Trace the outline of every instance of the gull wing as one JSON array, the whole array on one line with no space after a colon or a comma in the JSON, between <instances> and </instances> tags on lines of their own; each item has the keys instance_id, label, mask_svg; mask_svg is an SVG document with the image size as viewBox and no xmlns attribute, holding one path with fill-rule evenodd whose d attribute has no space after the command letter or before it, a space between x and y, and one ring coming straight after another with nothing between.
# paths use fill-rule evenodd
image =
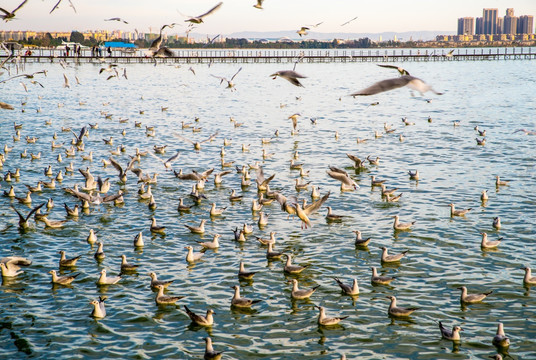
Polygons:
<instances>
[{"instance_id":1,"label":"gull wing","mask_svg":"<svg viewBox=\"0 0 536 360\"><path fill-rule=\"evenodd\" d=\"M371 86L349 95L354 97L357 96L365 96L372 95L391 90L405 86L411 81L416 78L406 75L396 78L388 79L380 81L376 83Z\"/></svg>"},{"instance_id":2,"label":"gull wing","mask_svg":"<svg viewBox=\"0 0 536 360\"><path fill-rule=\"evenodd\" d=\"M120 174L123 174L123 170L121 166L114 158L110 157L109 160L114 168L119 171Z\"/></svg>"},{"instance_id":3,"label":"gull wing","mask_svg":"<svg viewBox=\"0 0 536 360\"><path fill-rule=\"evenodd\" d=\"M395 65L383 64L378 64L376 65L381 67L395 69L401 73L401 75L410 75L408 71L404 69Z\"/></svg>"},{"instance_id":4,"label":"gull wing","mask_svg":"<svg viewBox=\"0 0 536 360\"><path fill-rule=\"evenodd\" d=\"M177 151L177 153L165 161L164 163L170 163L178 159L179 155L180 155L180 151Z\"/></svg>"},{"instance_id":5,"label":"gull wing","mask_svg":"<svg viewBox=\"0 0 536 360\"><path fill-rule=\"evenodd\" d=\"M346 185L351 186L353 185L353 181L345 174L339 172L328 170L327 173L330 177L343 183Z\"/></svg>"},{"instance_id":6,"label":"gull wing","mask_svg":"<svg viewBox=\"0 0 536 360\"><path fill-rule=\"evenodd\" d=\"M322 198L307 206L302 210L307 214L305 215L309 215L319 210L322 205L326 202L330 195L330 192L327 193L327 194L322 197Z\"/></svg>"},{"instance_id":7,"label":"gull wing","mask_svg":"<svg viewBox=\"0 0 536 360\"><path fill-rule=\"evenodd\" d=\"M200 15L196 18L202 18L207 16L211 14L220 8L223 4L223 2L219 2L219 3L205 13L201 15Z\"/></svg>"},{"instance_id":8,"label":"gull wing","mask_svg":"<svg viewBox=\"0 0 536 360\"><path fill-rule=\"evenodd\" d=\"M185 137L184 137L181 135L175 133L171 134L175 137L184 141L186 141L192 144L196 144L193 141Z\"/></svg>"},{"instance_id":9,"label":"gull wing","mask_svg":"<svg viewBox=\"0 0 536 360\"><path fill-rule=\"evenodd\" d=\"M292 70L284 70L279 72L280 76L285 77L302 78L307 78L307 76L302 75Z\"/></svg>"},{"instance_id":10,"label":"gull wing","mask_svg":"<svg viewBox=\"0 0 536 360\"><path fill-rule=\"evenodd\" d=\"M219 134L219 131L217 131L217 132L211 135L206 139L200 142L200 143L204 143L212 140Z\"/></svg>"},{"instance_id":11,"label":"gull wing","mask_svg":"<svg viewBox=\"0 0 536 360\"><path fill-rule=\"evenodd\" d=\"M242 69L242 68L243 67L239 68L239 70L231 77L231 81L235 78Z\"/></svg>"}]
</instances>

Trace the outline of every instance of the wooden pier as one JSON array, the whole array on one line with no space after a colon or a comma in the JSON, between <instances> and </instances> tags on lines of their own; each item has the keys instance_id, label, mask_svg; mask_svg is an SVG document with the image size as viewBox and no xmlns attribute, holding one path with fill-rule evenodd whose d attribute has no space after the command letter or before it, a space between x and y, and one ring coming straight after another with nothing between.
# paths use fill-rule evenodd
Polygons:
<instances>
[{"instance_id":1,"label":"wooden pier","mask_svg":"<svg viewBox=\"0 0 536 360\"><path fill-rule=\"evenodd\" d=\"M298 60L310 63L385 62L391 63L395 62L466 61L530 60L536 60L536 48L526 47L528 48L486 48L456 49L451 53L443 49L407 49L371 50L367 49L339 50L330 49L316 50L273 50L241 49L195 50L171 49L176 56L168 57L147 57L142 49L129 54L117 49L112 50L111 55L100 57L91 56L89 50L84 49L79 56L66 55L63 50L53 49L41 49L33 50L31 56L17 56L22 63L53 63L61 60L78 63L100 63L105 62L125 64L148 63L188 64L207 63L292 63ZM8 54L0 54L0 61L5 58Z\"/></svg>"}]
</instances>

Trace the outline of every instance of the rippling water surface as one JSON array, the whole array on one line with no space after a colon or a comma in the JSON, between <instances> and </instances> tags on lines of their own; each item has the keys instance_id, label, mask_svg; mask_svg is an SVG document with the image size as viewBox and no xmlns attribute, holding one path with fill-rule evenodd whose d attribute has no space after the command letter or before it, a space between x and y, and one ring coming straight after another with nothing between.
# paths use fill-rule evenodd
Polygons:
<instances>
[{"instance_id":1,"label":"rippling water surface","mask_svg":"<svg viewBox=\"0 0 536 360\"><path fill-rule=\"evenodd\" d=\"M15 105L16 111L1 110L0 144L13 147L2 170L3 174L21 168L21 177L12 183L18 196L25 196L27 185L49 180L42 170L51 163L55 175L72 161L76 169L89 167L94 175L112 179L111 193L124 190L124 206L100 205L66 224L63 229L47 229L31 220L31 230L21 233L12 205L25 214L31 209L7 197L0 197L0 256L21 255L34 261L16 278L4 278L0 289L2 358L202 358L204 349L203 337L212 336L215 350L223 350L225 359L334 359L345 353L349 358L434 359L484 358L497 352L491 342L500 321L512 343L508 353L515 358L534 358L536 351L535 290L523 286L523 265L536 267L535 228L535 171L536 137L513 131L520 128L535 129L536 75L532 61L403 63L410 74L421 77L445 95L412 96L406 88L356 100L346 95L381 79L398 75L373 63L299 64L297 70L307 76L300 89L283 80L268 77L275 71L290 68L292 64L194 64L195 76L187 67L127 65L128 80L99 75L100 64L71 65L64 70L59 64L27 64L25 73L48 69L48 77L36 77L44 89L22 78L2 84L1 100ZM158 183L151 188L158 206L153 212L138 197L136 175L129 173L126 185L119 184L116 169L101 164L119 144L127 150L116 158L124 167L137 148L151 151L154 145L168 145L164 160L178 150L182 152L173 169L221 171L219 154L225 137L233 142L225 148L225 160L240 166L260 161L267 176L276 173L271 189L310 200L310 191L295 191L294 182L300 172L289 169L289 160L297 150L312 183L331 196L325 205L348 217L341 223L326 223L324 208L311 217L312 229L300 230L300 221L283 213L277 203L264 207L270 223L260 230L250 209L251 201L258 196L255 185L242 189L236 172L225 177L222 185L216 187L211 176L203 192L208 199L185 214L177 211L179 197L189 204L192 182L179 180L152 156L143 157L139 165L146 173L159 173ZM62 190L84 182L79 171L66 177L56 188L32 194L32 207L52 197L56 206L50 210L50 220L65 219L64 202L73 207L77 200ZM271 231L277 232L276 250L294 254L295 263L311 265L297 277L283 274L283 261L266 261L265 250L253 236L267 237ZM60 272L81 274L71 286L51 287L49 271L58 267L58 250L65 250L68 256L82 255L75 269ZM174 280L167 294L185 296L176 306L157 308L149 283L152 270L163 280ZM140 266L137 274L125 275L118 284L98 289L95 282L101 269L118 274L121 254ZM203 261L188 265L184 246L210 240L215 233L222 234L220 250L206 252ZM89 123L99 123L74 159L64 156L73 134L60 130L68 126L76 132ZM346 169L361 187L355 192L340 192L339 183L325 174L329 164ZM193 326L183 310L184 303L199 314L214 308L215 324L210 330ZM229 308L234 284L240 284L244 297L264 300L247 312ZM369 186L372 174L404 194L398 203L383 202L378 188ZM388 295L396 295L400 306L421 307L408 319L392 319L387 316ZM483 303L460 307L458 286L467 286L470 292L494 291ZM321 285L308 301L291 301L289 279L297 278L302 288ZM328 316L348 316L338 327L318 328L316 304L325 306ZM442 340L436 322L463 327L461 344ZM381 157L379 165L356 172L346 155ZM90 228L97 231L107 257L99 264L92 258L96 248L85 242ZM348 283L357 277L362 293L354 299L343 295L332 277L337 277ZM106 294L107 317L99 321L91 318L89 301ZM381 245L395 253L410 250L398 265L381 266ZM370 267L377 266L381 274L397 276L391 286L371 286ZM505 239L496 251L480 250L481 231ZM246 223L255 227L244 244L236 243L231 230ZM226 90L213 75L229 77L242 65L242 71L235 79L237 92ZM392 215L399 215L402 222L417 221L411 232L393 232ZM241 260L256 274L251 282L238 281L236 274ZM217 132L216 141L203 143L200 152L172 134L199 141ZM373 239L367 249L355 249L353 229ZM184 225L197 223L207 218L207 231L203 236L191 234ZM473 208L467 216L451 218L447 204L452 202L459 208ZM165 237L149 233L150 217L167 227ZM486 146L476 146L474 126L487 130ZM223 216L210 219L208 212L212 202L227 208ZM201 133L181 129L181 122L193 122L198 116ZM297 135L291 135L290 114L301 113ZM146 241L142 250L133 249L132 240L142 230ZM374 131L384 132L384 123L392 124L396 131L374 139ZM241 202L229 203L228 196L233 188L244 196ZM22 124L21 141L13 142L14 122ZM508 187L495 188L495 175L512 181ZM42 153L40 161L18 156L26 148L28 153ZM420 181L409 180L407 170L419 169ZM54 131L64 149L50 149ZM503 227L498 231L491 226L494 217L501 217ZM479 198L481 190L488 190L489 202L482 204ZM148 138L144 126L154 126L156 135ZM64 73L69 78L72 88L62 88ZM38 136L36 144L26 144L25 136ZM93 162L80 158L93 150ZM274 156L263 161L262 148ZM113 137L114 146L104 144L102 139ZM241 144L251 144L249 152L241 152ZM261 138L272 138L271 144L261 145ZM403 126L402 116L416 125ZM230 117L243 125L235 129ZM370 139L358 145L356 137ZM1 180L2 191L11 185ZM19 80L29 86L26 94Z\"/></svg>"}]
</instances>

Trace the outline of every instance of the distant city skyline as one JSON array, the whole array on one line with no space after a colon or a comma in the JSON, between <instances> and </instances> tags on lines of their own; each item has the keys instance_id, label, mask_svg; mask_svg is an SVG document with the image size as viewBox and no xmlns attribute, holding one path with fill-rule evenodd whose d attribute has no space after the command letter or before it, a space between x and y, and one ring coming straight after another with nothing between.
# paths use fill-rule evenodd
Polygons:
<instances>
[{"instance_id":1,"label":"distant city skyline","mask_svg":"<svg viewBox=\"0 0 536 360\"><path fill-rule=\"evenodd\" d=\"M465 16L479 16L484 8L498 8L501 17L507 7L515 9L517 15L534 15L536 11L536 2L532 0L515 0L507 2L495 0L474 0L469 1L453 0L446 2L434 2L427 0L387 0L363 3L352 0L339 0L332 2L320 0L266 0L263 5L264 10L254 9L255 0L227 0L219 10L205 19L205 23L197 25L193 32L211 34L228 34L245 31L277 31L298 29L302 26L308 26L315 32L379 33L383 32L436 31L440 33L455 32L458 19ZM219 0L160 0L149 3L143 0L95 0L91 1L71 0L77 9L75 14L67 0L63 0L58 9L49 14L57 0L46 0L42 1L28 1L16 14L16 20L1 23L0 30L66 31L107 30L115 30L147 32L157 32L161 25L174 22L180 24L165 32L172 34L184 32L187 24L181 14L196 15L202 14L215 5ZM18 6L22 0L7 0L1 6L11 11ZM103 20L114 17L120 17L130 24ZM344 26L340 25L357 16L355 20ZM310 25L323 23L314 28Z\"/></svg>"},{"instance_id":2,"label":"distant city skyline","mask_svg":"<svg viewBox=\"0 0 536 360\"><path fill-rule=\"evenodd\" d=\"M457 35L495 35L508 34L512 35L523 34L533 34L535 30L534 25L534 14L516 14L515 8L506 8L502 17L501 12L502 9L496 8L483 8L481 17L463 17L458 19Z\"/></svg>"}]
</instances>

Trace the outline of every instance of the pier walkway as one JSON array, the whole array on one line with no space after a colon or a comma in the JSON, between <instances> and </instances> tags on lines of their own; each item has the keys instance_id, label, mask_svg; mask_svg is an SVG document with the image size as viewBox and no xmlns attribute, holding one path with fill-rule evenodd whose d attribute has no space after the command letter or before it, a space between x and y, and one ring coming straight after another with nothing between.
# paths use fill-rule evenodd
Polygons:
<instances>
[{"instance_id":1,"label":"pier walkway","mask_svg":"<svg viewBox=\"0 0 536 360\"><path fill-rule=\"evenodd\" d=\"M486 61L509 60L536 60L536 48L526 47L512 48L461 48L450 52L445 49L347 49L343 50L327 49L286 50L244 49L171 49L175 55L171 57L154 58L146 56L144 48L129 53L118 50L112 50L111 56L93 57L88 49L83 49L80 56L66 56L63 50L53 49L40 49L32 50L32 56L19 56L20 61L26 63L36 62L40 63L65 61L81 63L100 62L109 62L126 64L145 63L191 64L202 63L289 63L296 62L299 58L303 62L317 63L350 62L405 62L416 61L420 62L439 61ZM7 57L7 53L0 53L0 62Z\"/></svg>"}]
</instances>

